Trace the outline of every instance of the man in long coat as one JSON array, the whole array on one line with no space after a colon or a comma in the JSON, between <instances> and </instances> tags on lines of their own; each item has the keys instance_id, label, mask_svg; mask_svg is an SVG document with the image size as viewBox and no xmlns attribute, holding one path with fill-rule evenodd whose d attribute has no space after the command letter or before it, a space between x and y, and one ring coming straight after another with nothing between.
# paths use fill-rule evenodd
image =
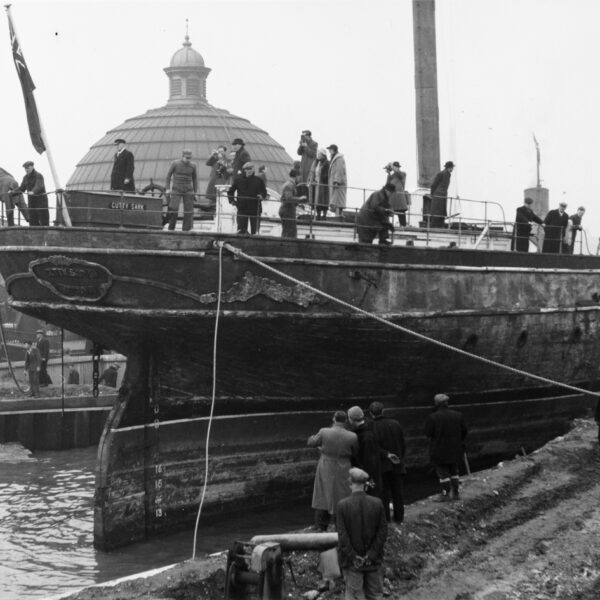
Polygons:
<instances>
[{"instance_id":1,"label":"man in long coat","mask_svg":"<svg viewBox=\"0 0 600 600\"><path fill-rule=\"evenodd\" d=\"M251 162L251 157L248 151L246 150L244 141L240 138L235 138L232 142L232 147L234 152L228 172L231 178L232 182L234 182L236 178L243 175L243 167L246 163Z\"/></svg>"},{"instance_id":2,"label":"man in long coat","mask_svg":"<svg viewBox=\"0 0 600 600\"><path fill-rule=\"evenodd\" d=\"M315 520L316 528L322 531L326 531L330 520L330 516L334 515L338 502L350 494L350 488L348 484L348 471L351 466L351 459L358 453L358 440L356 434L346 429L347 415L342 411L335 411L332 427L320 429L318 433L310 437L307 442L308 447L318 447L321 453L315 476L312 503L312 507L315 511Z\"/></svg>"},{"instance_id":3,"label":"man in long coat","mask_svg":"<svg viewBox=\"0 0 600 600\"><path fill-rule=\"evenodd\" d=\"M430 227L444 228L446 223L445 217L447 216L447 204L448 190L450 183L452 172L455 166L452 161L447 161L444 166L443 170L437 173L433 181L430 189L431 203L429 215L430 215ZM425 211L425 204L424 207L424 218L428 216Z\"/></svg>"},{"instance_id":4,"label":"man in long coat","mask_svg":"<svg viewBox=\"0 0 600 600\"><path fill-rule=\"evenodd\" d=\"M26 173L18 190L27 194L29 210L28 210L30 226L49 226L48 198L46 192L44 179L41 173L37 172L34 168L34 163L31 161L26 161L23 165Z\"/></svg>"},{"instance_id":5,"label":"man in long coat","mask_svg":"<svg viewBox=\"0 0 600 600\"><path fill-rule=\"evenodd\" d=\"M39 375L39 384L44 387L53 383L47 371L47 366L49 358L50 348L50 344L48 339L45 334L44 330L41 329L36 331L37 336L35 345L39 352L41 361Z\"/></svg>"},{"instance_id":6,"label":"man in long coat","mask_svg":"<svg viewBox=\"0 0 600 600\"><path fill-rule=\"evenodd\" d=\"M258 234L260 229L260 219L262 211L262 200L266 198L267 193L264 181L255 174L255 168L253 163L247 161L242 168L244 175L235 178L227 193L229 202L237 208L237 214L236 218L238 234L248 234L248 224L250 224L250 231L252 235Z\"/></svg>"},{"instance_id":7,"label":"man in long coat","mask_svg":"<svg viewBox=\"0 0 600 600\"><path fill-rule=\"evenodd\" d=\"M135 191L134 172L134 157L133 153L126 149L126 140L119 138L114 142L117 146L117 150L115 154L111 176L111 190Z\"/></svg>"},{"instance_id":8,"label":"man in long coat","mask_svg":"<svg viewBox=\"0 0 600 600\"><path fill-rule=\"evenodd\" d=\"M345 160L343 155L339 153L337 144L332 144L326 148L330 153L330 161L328 178L329 190L329 197L330 209L337 217L341 217L343 209L346 207L347 177Z\"/></svg>"},{"instance_id":9,"label":"man in long coat","mask_svg":"<svg viewBox=\"0 0 600 600\"><path fill-rule=\"evenodd\" d=\"M299 178L299 195L308 195L308 190L307 185L312 164L316 158L318 149L318 143L312 139L312 134L310 130L304 130L301 134L300 142L296 153L301 157L300 161Z\"/></svg>"},{"instance_id":10,"label":"man in long coat","mask_svg":"<svg viewBox=\"0 0 600 600\"><path fill-rule=\"evenodd\" d=\"M383 598L382 566L385 542L387 537L387 525L383 506L381 500L367 495L363 489L370 475L358 468L351 468L349 472L351 495L340 501L337 507L336 522L338 534L338 549L340 564L344 575L345 599L354 599L379 600Z\"/></svg>"},{"instance_id":11,"label":"man in long coat","mask_svg":"<svg viewBox=\"0 0 600 600\"><path fill-rule=\"evenodd\" d=\"M325 220L329 205L329 187L328 183L329 171L329 162L325 149L318 149L316 158L313 163L309 174L310 196L310 201L315 210L317 220Z\"/></svg>"},{"instance_id":12,"label":"man in long coat","mask_svg":"<svg viewBox=\"0 0 600 600\"><path fill-rule=\"evenodd\" d=\"M529 252L529 240L531 232L531 222L535 222L541 225L543 223L542 219L535 214L530 207L534 200L528 197L524 199L524 204L516 210L516 216L511 244L511 250L515 250L521 252Z\"/></svg>"},{"instance_id":13,"label":"man in long coat","mask_svg":"<svg viewBox=\"0 0 600 600\"><path fill-rule=\"evenodd\" d=\"M544 232L545 232L542 252L547 253L559 253L562 251L563 241L568 223L569 217L565 210L568 205L564 202L560 202L558 209L549 210L544 220Z\"/></svg>"},{"instance_id":14,"label":"man in long coat","mask_svg":"<svg viewBox=\"0 0 600 600\"><path fill-rule=\"evenodd\" d=\"M459 499L459 465L464 455L464 441L468 432L461 413L448 408L449 397L444 394L437 394L434 398L435 410L427 418L425 429L425 434L430 440L429 452L431 461L435 468L442 490L440 500Z\"/></svg>"},{"instance_id":15,"label":"man in long coat","mask_svg":"<svg viewBox=\"0 0 600 600\"><path fill-rule=\"evenodd\" d=\"M24 368L28 375L30 388L29 395L31 396L35 396L39 395L39 376L41 364L40 352L34 344L29 340L26 344L26 351Z\"/></svg>"},{"instance_id":16,"label":"man in long coat","mask_svg":"<svg viewBox=\"0 0 600 600\"><path fill-rule=\"evenodd\" d=\"M366 243L370 244L377 237L380 245L389 245L388 231L393 231L393 226L390 221L390 215L392 214L391 203L391 199L395 192L394 184L387 183L382 189L371 194L360 209L357 218L357 225L358 239L360 243Z\"/></svg>"}]
</instances>

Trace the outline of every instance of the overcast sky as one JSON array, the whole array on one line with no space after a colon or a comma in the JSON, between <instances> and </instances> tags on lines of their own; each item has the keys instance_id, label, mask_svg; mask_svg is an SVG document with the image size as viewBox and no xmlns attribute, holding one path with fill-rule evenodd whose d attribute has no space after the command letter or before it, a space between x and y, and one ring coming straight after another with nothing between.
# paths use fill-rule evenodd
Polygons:
<instances>
[{"instance_id":1,"label":"overcast sky","mask_svg":"<svg viewBox=\"0 0 600 600\"><path fill-rule=\"evenodd\" d=\"M38 107L63 186L80 158L109 130L131 117L164 105L168 98L168 79L162 70L183 41L188 18L190 41L212 70L207 83L208 102L247 119L266 131L294 157L300 131L308 127L321 145L337 144L346 158L350 186L376 188L383 184L383 164L398 159L408 173L407 188L414 189L417 183L412 22L411 0L285 0L271 1L197 0L193 2L91 1L68 2L13 0L12 16L35 85ZM600 202L588 193L597 169L596 148L600 127L596 114L600 105L600 87L596 82L600 52L600 3L596 0L439 0L436 5L441 149L441 159L456 162L451 192L462 197L500 202L509 221L523 198L523 189L537 183L533 131L541 146L543 184L550 189L550 207L565 199L571 213L582 203L588 209L584 221L591 253L595 253L600 229ZM21 179L23 160L33 159L54 190L46 157L36 155L29 140L22 97L11 55L6 15L3 44L0 37L0 67L3 77L1 166Z\"/></svg>"}]
</instances>

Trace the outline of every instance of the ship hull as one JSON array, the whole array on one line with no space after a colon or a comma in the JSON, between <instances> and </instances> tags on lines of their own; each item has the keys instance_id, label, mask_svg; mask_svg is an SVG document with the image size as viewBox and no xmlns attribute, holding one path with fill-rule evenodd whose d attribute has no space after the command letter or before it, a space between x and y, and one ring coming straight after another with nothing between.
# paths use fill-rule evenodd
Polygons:
<instances>
[{"instance_id":1,"label":"ship hull","mask_svg":"<svg viewBox=\"0 0 600 600\"><path fill-rule=\"evenodd\" d=\"M420 432L434 393L445 391L464 412L471 429L469 452L473 459L504 455L540 443L564 429L567 420L590 409L589 396L559 396L553 381L595 386L600 348L597 323L600 261L594 257L555 256L440 249L398 248L226 235L51 228L0 231L0 265L13 307L78 333L129 357L123 388L107 422L100 445L96 495L95 542L105 549L189 523L194 518L204 476L206 434L210 423L208 487L204 510L207 516L307 497L317 455L306 447L306 438L330 421L331 411L380 399L404 425L409 441L408 464L415 467L426 465L426 444ZM487 364L454 349L485 357ZM547 381L531 380L527 371L545 377ZM498 365L507 365L524 373L508 372ZM214 392L214 420L208 419Z\"/></svg>"}]
</instances>

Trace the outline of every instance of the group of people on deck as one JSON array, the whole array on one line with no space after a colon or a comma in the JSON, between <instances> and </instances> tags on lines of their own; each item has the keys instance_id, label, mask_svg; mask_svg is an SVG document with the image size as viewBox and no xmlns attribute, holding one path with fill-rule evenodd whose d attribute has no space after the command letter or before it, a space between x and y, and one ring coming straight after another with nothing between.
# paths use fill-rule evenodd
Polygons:
<instances>
[{"instance_id":1,"label":"group of people on deck","mask_svg":"<svg viewBox=\"0 0 600 600\"><path fill-rule=\"evenodd\" d=\"M32 226L49 226L49 219L48 198L42 174L35 170L33 161L26 161L23 165L25 173L20 185L11 174L3 169L0 169L0 195L6 211L6 221L8 226L15 226L15 208L19 211L22 218Z\"/></svg>"}]
</instances>

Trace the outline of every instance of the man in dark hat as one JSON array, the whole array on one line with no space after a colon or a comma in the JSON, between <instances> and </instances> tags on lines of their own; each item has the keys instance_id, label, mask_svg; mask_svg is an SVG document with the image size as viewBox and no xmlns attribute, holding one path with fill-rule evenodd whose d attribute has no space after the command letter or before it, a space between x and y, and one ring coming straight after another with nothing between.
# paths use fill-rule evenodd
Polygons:
<instances>
[{"instance_id":1,"label":"man in dark hat","mask_svg":"<svg viewBox=\"0 0 600 600\"><path fill-rule=\"evenodd\" d=\"M523 205L516 210L516 216L511 244L511 250L515 250L521 252L529 252L529 240L531 232L531 222L535 222L541 225L543 223L542 219L535 214L531 208L534 200L529 197L525 197Z\"/></svg>"},{"instance_id":2,"label":"man in dark hat","mask_svg":"<svg viewBox=\"0 0 600 600\"><path fill-rule=\"evenodd\" d=\"M135 191L134 172L134 157L133 153L126 149L126 140L122 138L117 138L115 142L117 150L114 156L114 161L111 176L110 190Z\"/></svg>"},{"instance_id":3,"label":"man in dark hat","mask_svg":"<svg viewBox=\"0 0 600 600\"><path fill-rule=\"evenodd\" d=\"M543 222L544 224L544 239L542 248L542 252L547 253L560 253L564 251L563 244L564 239L569 220L569 216L566 212L567 202L560 202L558 209L549 210Z\"/></svg>"},{"instance_id":4,"label":"man in dark hat","mask_svg":"<svg viewBox=\"0 0 600 600\"><path fill-rule=\"evenodd\" d=\"M389 505L391 499L393 506L393 521L398 524L402 523L404 516L403 485L403 477L406 472L404 461L406 450L405 440L402 428L398 421L384 415L384 404L376 400L368 407L373 419L373 429L380 449L382 488L382 498L387 520L391 520Z\"/></svg>"},{"instance_id":5,"label":"man in dark hat","mask_svg":"<svg viewBox=\"0 0 600 600\"><path fill-rule=\"evenodd\" d=\"M300 164L300 168L298 172L298 176L299 180L298 185L298 195L304 195L308 196L308 188L307 183L309 179L310 170L314 160L316 159L318 147L318 143L312 139L312 132L309 130L302 130L299 145L296 153L301 157Z\"/></svg>"},{"instance_id":6,"label":"man in dark hat","mask_svg":"<svg viewBox=\"0 0 600 600\"><path fill-rule=\"evenodd\" d=\"M254 163L248 162L242 166L243 176L236 178L228 191L229 202L233 205L237 207L237 234L248 234L248 223L250 223L250 231L252 235L259 233L260 225L260 217L262 210L262 201L266 196L266 188L263 180L254 174Z\"/></svg>"},{"instance_id":7,"label":"man in dark hat","mask_svg":"<svg viewBox=\"0 0 600 600\"><path fill-rule=\"evenodd\" d=\"M165 186L168 192L169 200L168 211L166 217L164 218L163 225L168 223L168 230L173 231L176 226L180 204L183 203L183 220L182 231L190 231L193 227L194 202L197 192L197 173L196 166L191 162L192 154L191 150L186 149L182 151L182 158L172 163L167 174Z\"/></svg>"},{"instance_id":8,"label":"man in dark hat","mask_svg":"<svg viewBox=\"0 0 600 600\"><path fill-rule=\"evenodd\" d=\"M394 184L390 182L385 185L382 189L371 194L365 202L358 213L357 220L358 242L371 244L377 236L380 245L391 245L387 233L394 230L393 226L390 221L390 215L392 215L391 201L396 189Z\"/></svg>"},{"instance_id":9,"label":"man in dark hat","mask_svg":"<svg viewBox=\"0 0 600 600\"><path fill-rule=\"evenodd\" d=\"M50 343L43 329L36 330L36 340L35 344L39 351L41 360L39 374L39 385L44 387L53 383L47 371L47 366L49 358Z\"/></svg>"},{"instance_id":10,"label":"man in dark hat","mask_svg":"<svg viewBox=\"0 0 600 600\"><path fill-rule=\"evenodd\" d=\"M468 431L460 411L448 409L449 397L444 394L436 394L434 398L435 410L428 415L425 428L425 434L430 440L429 452L431 461L435 468L442 489L440 497L441 501L459 498L459 465L464 457L464 441Z\"/></svg>"},{"instance_id":11,"label":"man in dark hat","mask_svg":"<svg viewBox=\"0 0 600 600\"><path fill-rule=\"evenodd\" d=\"M445 228L446 224L448 190L452 172L455 166L452 161L447 161L444 165L444 169L437 174L432 183L430 191L430 204L428 210L424 198L423 214L424 218L429 220L429 227Z\"/></svg>"},{"instance_id":12,"label":"man in dark hat","mask_svg":"<svg viewBox=\"0 0 600 600\"><path fill-rule=\"evenodd\" d=\"M26 173L18 190L22 192L26 192L28 199L29 222L31 226L49 226L49 221L48 198L46 194L44 179L41 173L37 172L34 168L34 163L31 161L26 161L23 165Z\"/></svg>"},{"instance_id":13,"label":"man in dark hat","mask_svg":"<svg viewBox=\"0 0 600 600\"><path fill-rule=\"evenodd\" d=\"M353 468L348 471L351 491L351 495L338 503L336 511L336 523L338 534L338 552L346 589L345 599L362 598L369 600L377 600L383 597L382 566L385 542L387 537L387 525L382 500L367 495L364 490L370 475L360 468Z\"/></svg>"},{"instance_id":14,"label":"man in dark hat","mask_svg":"<svg viewBox=\"0 0 600 600\"><path fill-rule=\"evenodd\" d=\"M235 152L230 169L230 174L232 177L232 182L235 183L235 179L243 175L243 166L247 163L251 161L251 157L249 153L245 148L245 144L242 138L235 138L232 142L232 147Z\"/></svg>"}]
</instances>

